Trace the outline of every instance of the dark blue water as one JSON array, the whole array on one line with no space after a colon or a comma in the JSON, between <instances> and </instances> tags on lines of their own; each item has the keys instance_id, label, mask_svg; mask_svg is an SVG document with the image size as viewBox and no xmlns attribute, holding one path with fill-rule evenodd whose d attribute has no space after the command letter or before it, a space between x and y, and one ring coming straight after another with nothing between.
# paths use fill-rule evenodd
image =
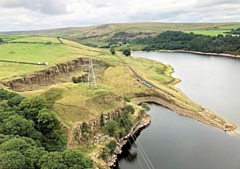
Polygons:
<instances>
[{"instance_id":1,"label":"dark blue water","mask_svg":"<svg viewBox=\"0 0 240 169\"><path fill-rule=\"evenodd\" d=\"M162 169L240 169L240 137L235 136L231 136L220 130L200 123L193 119L181 116L167 109L151 103L151 109L148 113L153 117L151 125L147 129L143 130L138 138L138 140L144 149L155 168ZM172 65L175 71L173 76L178 77L182 80L177 86L192 99L197 102L234 122L239 125L240 123L240 103L239 99L240 91L237 86L240 86L240 60L232 58L217 57L178 53L171 53L151 52L147 53L141 52L134 52L133 55L136 56L148 58ZM139 150L138 144L129 149L130 154L135 154L131 160L124 158L120 161L120 169L133 169L148 168Z\"/></svg>"}]
</instances>

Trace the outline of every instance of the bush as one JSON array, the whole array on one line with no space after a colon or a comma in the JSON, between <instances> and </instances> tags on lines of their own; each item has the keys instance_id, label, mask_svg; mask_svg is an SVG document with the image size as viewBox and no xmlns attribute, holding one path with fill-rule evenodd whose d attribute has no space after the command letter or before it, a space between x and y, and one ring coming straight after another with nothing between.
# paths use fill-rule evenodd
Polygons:
<instances>
[{"instance_id":1,"label":"bush","mask_svg":"<svg viewBox=\"0 0 240 169\"><path fill-rule=\"evenodd\" d=\"M103 150L102 154L100 155L102 155L102 159L107 160L109 156L110 152L110 149L107 147L106 146Z\"/></svg>"},{"instance_id":2,"label":"bush","mask_svg":"<svg viewBox=\"0 0 240 169\"><path fill-rule=\"evenodd\" d=\"M135 110L133 107L134 106L128 105L127 104L124 108L124 110L128 111L126 112L131 112L131 114L134 114Z\"/></svg>"},{"instance_id":3,"label":"bush","mask_svg":"<svg viewBox=\"0 0 240 169\"><path fill-rule=\"evenodd\" d=\"M143 108L147 111L151 110L150 109L149 105L146 103L142 103L141 106Z\"/></svg>"},{"instance_id":4,"label":"bush","mask_svg":"<svg viewBox=\"0 0 240 169\"><path fill-rule=\"evenodd\" d=\"M72 77L73 84L74 83L78 83L78 78L74 77Z\"/></svg>"},{"instance_id":5,"label":"bush","mask_svg":"<svg viewBox=\"0 0 240 169\"><path fill-rule=\"evenodd\" d=\"M111 156L114 152L116 148L117 144L118 143L114 140L111 140L107 146L110 150L110 154Z\"/></svg>"},{"instance_id":6,"label":"bush","mask_svg":"<svg viewBox=\"0 0 240 169\"><path fill-rule=\"evenodd\" d=\"M114 48L112 46L110 49L111 54L114 55L116 53Z\"/></svg>"},{"instance_id":7,"label":"bush","mask_svg":"<svg viewBox=\"0 0 240 169\"><path fill-rule=\"evenodd\" d=\"M126 49L124 51L123 49L123 54L126 56L130 56L131 54L130 50Z\"/></svg>"},{"instance_id":8,"label":"bush","mask_svg":"<svg viewBox=\"0 0 240 169\"><path fill-rule=\"evenodd\" d=\"M131 100L127 97L129 96L124 95L124 99L126 102L130 102Z\"/></svg>"},{"instance_id":9,"label":"bush","mask_svg":"<svg viewBox=\"0 0 240 169\"><path fill-rule=\"evenodd\" d=\"M109 120L106 125L105 127L105 131L106 130L108 135L112 137L114 137L117 133L118 129L118 125L116 121L112 120Z\"/></svg>"}]
</instances>

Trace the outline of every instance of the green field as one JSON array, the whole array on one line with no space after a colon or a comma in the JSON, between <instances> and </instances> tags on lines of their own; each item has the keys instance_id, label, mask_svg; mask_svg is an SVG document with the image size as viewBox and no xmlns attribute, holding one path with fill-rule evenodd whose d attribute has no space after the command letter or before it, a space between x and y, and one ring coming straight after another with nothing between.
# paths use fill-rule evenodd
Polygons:
<instances>
[{"instance_id":1,"label":"green field","mask_svg":"<svg viewBox=\"0 0 240 169\"><path fill-rule=\"evenodd\" d=\"M44 37L28 37L24 38L20 38L13 41L16 42L21 42L19 43L7 43L3 45L0 45L0 60L7 60L21 62L28 62L33 63L44 62L48 62L48 66L52 66L57 63L63 62L88 55L99 55L99 51L94 49L94 50L89 48L71 41L63 40L65 44L61 44L56 38ZM0 74L0 80L10 77L15 76L22 76L27 73L46 68L45 66L34 65L22 64L14 63L0 62L1 69ZM49 45L42 43L38 44L40 42L47 42L48 40L54 43ZM22 42L35 42L36 44L21 43Z\"/></svg>"},{"instance_id":2,"label":"green field","mask_svg":"<svg viewBox=\"0 0 240 169\"><path fill-rule=\"evenodd\" d=\"M57 38L47 37L42 37L32 36L34 37L29 37L19 38L14 40L8 41L11 43L25 43L23 42L28 43L40 43L47 44L45 43L50 42L56 44L60 44L60 42Z\"/></svg>"},{"instance_id":3,"label":"green field","mask_svg":"<svg viewBox=\"0 0 240 169\"><path fill-rule=\"evenodd\" d=\"M213 29L207 29L193 30L183 31L187 33L193 32L195 34L199 34L212 36L216 36L220 34L225 36L225 35L229 34L226 32L230 32L233 28L234 29L240 28L240 24L234 24L232 25L220 26ZM234 34L233 36L235 36Z\"/></svg>"},{"instance_id":4,"label":"green field","mask_svg":"<svg viewBox=\"0 0 240 169\"><path fill-rule=\"evenodd\" d=\"M30 37L31 35L18 34L10 35L1 35L0 33L0 38L3 39L4 42L8 42L13 40L26 37Z\"/></svg>"}]
</instances>

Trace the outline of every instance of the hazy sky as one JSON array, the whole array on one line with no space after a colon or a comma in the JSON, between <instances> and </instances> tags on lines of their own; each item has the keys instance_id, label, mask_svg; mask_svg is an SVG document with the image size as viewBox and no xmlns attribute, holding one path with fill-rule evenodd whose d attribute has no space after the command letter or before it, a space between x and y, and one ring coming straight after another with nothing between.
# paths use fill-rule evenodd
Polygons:
<instances>
[{"instance_id":1,"label":"hazy sky","mask_svg":"<svg viewBox=\"0 0 240 169\"><path fill-rule=\"evenodd\" d=\"M87 26L108 23L139 22L204 22L240 22L240 0L0 0L0 31L12 31L27 30L46 29L79 26Z\"/></svg>"}]
</instances>

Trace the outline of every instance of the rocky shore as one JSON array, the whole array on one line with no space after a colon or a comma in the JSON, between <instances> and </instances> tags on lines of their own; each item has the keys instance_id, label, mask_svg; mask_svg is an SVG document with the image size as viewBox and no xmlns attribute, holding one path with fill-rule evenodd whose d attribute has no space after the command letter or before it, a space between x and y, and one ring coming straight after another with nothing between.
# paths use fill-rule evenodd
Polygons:
<instances>
[{"instance_id":1,"label":"rocky shore","mask_svg":"<svg viewBox=\"0 0 240 169\"><path fill-rule=\"evenodd\" d=\"M118 156L122 154L123 150L122 150L125 145L133 138L133 140L135 140L135 136L134 135L139 132L144 128L150 124L151 122L151 118L153 118L149 115L145 115L141 120L134 125L129 133L129 134L122 138L118 140L118 144L113 155L112 156L108 161L107 164L110 168L112 168L116 167L117 163Z\"/></svg>"}]
</instances>

